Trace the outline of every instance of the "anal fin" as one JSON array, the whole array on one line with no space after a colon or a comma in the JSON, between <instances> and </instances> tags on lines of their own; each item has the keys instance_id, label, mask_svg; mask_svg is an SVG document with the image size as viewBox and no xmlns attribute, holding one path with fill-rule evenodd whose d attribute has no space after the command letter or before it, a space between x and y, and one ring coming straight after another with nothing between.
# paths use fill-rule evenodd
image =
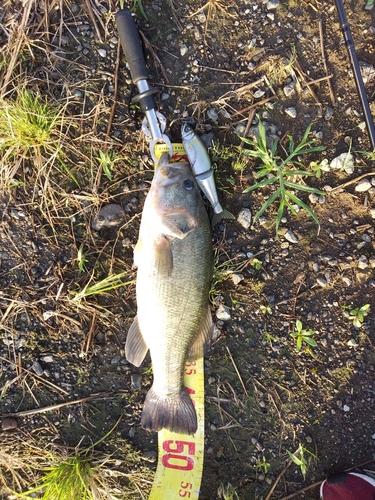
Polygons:
<instances>
[{"instance_id":1,"label":"anal fin","mask_svg":"<svg viewBox=\"0 0 375 500\"><path fill-rule=\"evenodd\" d=\"M129 329L125 345L125 355L127 360L134 365L138 367L140 366L148 351L148 347L143 338L142 334L140 330L137 315L134 319L132 324Z\"/></svg>"}]
</instances>

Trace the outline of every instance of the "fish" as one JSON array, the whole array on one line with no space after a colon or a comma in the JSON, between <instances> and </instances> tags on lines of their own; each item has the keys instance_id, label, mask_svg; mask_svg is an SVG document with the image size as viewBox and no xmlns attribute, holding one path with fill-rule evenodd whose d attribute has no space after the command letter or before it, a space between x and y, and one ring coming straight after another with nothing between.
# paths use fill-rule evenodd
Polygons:
<instances>
[{"instance_id":1,"label":"fish","mask_svg":"<svg viewBox=\"0 0 375 500\"><path fill-rule=\"evenodd\" d=\"M137 314L128 332L125 347L125 354L128 361L136 366L140 366L149 349L153 368L153 384L146 397L141 416L141 424L145 429L157 431L164 429L183 434L194 434L197 429L197 418L193 403L183 383L185 363L199 358L209 348L212 336L213 324L209 301L209 292L212 278L213 264L211 227L198 185L188 163L169 163L169 154L164 152L159 161L143 208L138 241L134 250L134 264L137 268L136 289Z\"/></svg>"},{"instance_id":2,"label":"fish","mask_svg":"<svg viewBox=\"0 0 375 500\"><path fill-rule=\"evenodd\" d=\"M214 227L221 219L235 219L232 213L222 207L219 201L214 178L214 172L211 166L211 161L207 149L202 140L195 132L194 128L188 123L186 122L182 125L181 132L182 141L192 169L195 175L195 177L200 187L212 206L214 213L212 224Z\"/></svg>"}]
</instances>

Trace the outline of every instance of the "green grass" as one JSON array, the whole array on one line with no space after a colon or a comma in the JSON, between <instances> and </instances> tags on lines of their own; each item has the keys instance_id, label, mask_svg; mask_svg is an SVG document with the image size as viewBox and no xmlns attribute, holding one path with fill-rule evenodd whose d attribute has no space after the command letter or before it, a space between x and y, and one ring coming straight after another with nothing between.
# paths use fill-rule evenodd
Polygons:
<instances>
[{"instance_id":1,"label":"green grass","mask_svg":"<svg viewBox=\"0 0 375 500\"><path fill-rule=\"evenodd\" d=\"M2 186L11 181L21 163L26 160L34 160L30 163L40 170L51 161L58 159L59 168L68 172L71 178L75 179L67 169L63 161L64 154L60 148L60 140L62 133L62 129L67 127L69 123L64 117L65 107L53 106L37 92L31 92L24 87L17 90L14 98L9 97L0 99L0 153L2 157L0 164L0 180Z\"/></svg>"},{"instance_id":2,"label":"green grass","mask_svg":"<svg viewBox=\"0 0 375 500\"><path fill-rule=\"evenodd\" d=\"M122 286L126 286L135 283L135 280L131 280L123 283L123 278L129 274L126 272L121 273L115 274L110 275L103 279L97 282L92 284L88 283L84 288L77 291L71 291L71 295L73 296L73 301L78 302L78 303L87 298L94 295L100 295L116 289Z\"/></svg>"},{"instance_id":3,"label":"green grass","mask_svg":"<svg viewBox=\"0 0 375 500\"><path fill-rule=\"evenodd\" d=\"M241 138L243 142L251 146L251 149L245 149L243 153L261 161L258 170L255 174L255 179L263 179L242 191L245 193L268 186L276 186L274 191L256 214L253 220L254 224L261 216L274 202L279 201L278 209L276 219L276 235L285 209L289 208L292 213L297 215L297 212L293 204L303 209L310 215L320 228L320 223L314 211L301 200L295 193L299 191L307 193L324 194L322 191L308 186L302 182L304 176L314 176L316 173L306 170L300 160L300 156L324 150L326 147L315 145L317 140L308 138L311 128L311 124L307 127L301 140L296 146L292 136L289 136L288 153L283 157L277 155L278 144L278 140L274 140L270 150L267 145L266 130L263 123L259 118L259 137L256 142L248 138Z\"/></svg>"}]
</instances>

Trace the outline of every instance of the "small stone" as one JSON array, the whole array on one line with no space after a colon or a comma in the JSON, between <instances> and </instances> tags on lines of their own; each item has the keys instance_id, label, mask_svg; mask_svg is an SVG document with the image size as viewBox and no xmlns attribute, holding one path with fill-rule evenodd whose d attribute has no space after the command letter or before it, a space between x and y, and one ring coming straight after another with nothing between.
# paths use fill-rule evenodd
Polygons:
<instances>
[{"instance_id":1,"label":"small stone","mask_svg":"<svg viewBox=\"0 0 375 500\"><path fill-rule=\"evenodd\" d=\"M334 113L334 109L330 107L328 107L325 114L325 120L328 121L331 119Z\"/></svg>"},{"instance_id":2,"label":"small stone","mask_svg":"<svg viewBox=\"0 0 375 500\"><path fill-rule=\"evenodd\" d=\"M98 48L98 52L101 57L104 58L107 56L107 51L104 49L100 48L99 50Z\"/></svg>"},{"instance_id":3,"label":"small stone","mask_svg":"<svg viewBox=\"0 0 375 500\"><path fill-rule=\"evenodd\" d=\"M375 218L375 208L371 208L370 211L371 216L374 220Z\"/></svg>"},{"instance_id":4,"label":"small stone","mask_svg":"<svg viewBox=\"0 0 375 500\"><path fill-rule=\"evenodd\" d=\"M363 83L366 84L369 82L374 78L375 74L375 69L371 64L361 61L359 61L358 66L359 64L361 75L362 75Z\"/></svg>"},{"instance_id":5,"label":"small stone","mask_svg":"<svg viewBox=\"0 0 375 500\"><path fill-rule=\"evenodd\" d=\"M61 36L60 41L61 45L64 46L68 45L69 43L69 37L65 35L63 36Z\"/></svg>"},{"instance_id":6,"label":"small stone","mask_svg":"<svg viewBox=\"0 0 375 500\"><path fill-rule=\"evenodd\" d=\"M319 195L315 193L310 193L309 195L309 199L312 204L315 204L319 202Z\"/></svg>"},{"instance_id":7,"label":"small stone","mask_svg":"<svg viewBox=\"0 0 375 500\"><path fill-rule=\"evenodd\" d=\"M293 232L290 229L285 233L284 238L287 240L292 243L298 243L298 239Z\"/></svg>"},{"instance_id":8,"label":"small stone","mask_svg":"<svg viewBox=\"0 0 375 500\"><path fill-rule=\"evenodd\" d=\"M246 129L246 127L243 123L239 124L235 127L234 132L237 136L242 137L244 136Z\"/></svg>"},{"instance_id":9,"label":"small stone","mask_svg":"<svg viewBox=\"0 0 375 500\"><path fill-rule=\"evenodd\" d=\"M349 412L350 411L350 407L346 405L343 406L343 411L345 412Z\"/></svg>"},{"instance_id":10,"label":"small stone","mask_svg":"<svg viewBox=\"0 0 375 500\"><path fill-rule=\"evenodd\" d=\"M154 451L145 451L142 458L146 461L153 463L155 463L157 459L157 453Z\"/></svg>"},{"instance_id":11,"label":"small stone","mask_svg":"<svg viewBox=\"0 0 375 500\"><path fill-rule=\"evenodd\" d=\"M134 391L139 390L141 387L142 380L142 376L138 374L131 374L131 390Z\"/></svg>"},{"instance_id":12,"label":"small stone","mask_svg":"<svg viewBox=\"0 0 375 500\"><path fill-rule=\"evenodd\" d=\"M355 187L355 191L360 192L364 192L368 191L371 187L371 184L368 179L361 179L357 184Z\"/></svg>"},{"instance_id":13,"label":"small stone","mask_svg":"<svg viewBox=\"0 0 375 500\"><path fill-rule=\"evenodd\" d=\"M265 92L265 90L263 89L259 89L255 91L253 95L255 99L256 98L260 98L264 96Z\"/></svg>"},{"instance_id":14,"label":"small stone","mask_svg":"<svg viewBox=\"0 0 375 500\"><path fill-rule=\"evenodd\" d=\"M44 363L53 363L54 361L53 356L51 355L45 355L47 356L42 356L41 359Z\"/></svg>"},{"instance_id":15,"label":"small stone","mask_svg":"<svg viewBox=\"0 0 375 500\"><path fill-rule=\"evenodd\" d=\"M218 320L224 321L228 321L232 318L231 317L230 309L226 306L222 304L221 304L216 311L216 313L215 313Z\"/></svg>"},{"instance_id":16,"label":"small stone","mask_svg":"<svg viewBox=\"0 0 375 500\"><path fill-rule=\"evenodd\" d=\"M266 403L262 400L259 402L259 406L262 408L265 408L266 407Z\"/></svg>"},{"instance_id":17,"label":"small stone","mask_svg":"<svg viewBox=\"0 0 375 500\"><path fill-rule=\"evenodd\" d=\"M19 220L19 213L16 209L12 208L11 208L10 212L10 216L15 219L18 220Z\"/></svg>"},{"instance_id":18,"label":"small stone","mask_svg":"<svg viewBox=\"0 0 375 500\"><path fill-rule=\"evenodd\" d=\"M4 431L9 431L17 428L18 426L17 421L13 418L4 418L1 422L1 429Z\"/></svg>"},{"instance_id":19,"label":"small stone","mask_svg":"<svg viewBox=\"0 0 375 500\"><path fill-rule=\"evenodd\" d=\"M284 86L283 90L286 97L288 97L293 94L295 90L296 85L297 84L293 81L285 86Z\"/></svg>"},{"instance_id":20,"label":"small stone","mask_svg":"<svg viewBox=\"0 0 375 500\"><path fill-rule=\"evenodd\" d=\"M290 116L290 117L294 119L295 118L297 117L297 112L295 108L293 107L289 107L285 109L285 113Z\"/></svg>"},{"instance_id":21,"label":"small stone","mask_svg":"<svg viewBox=\"0 0 375 500\"><path fill-rule=\"evenodd\" d=\"M267 8L268 10L272 10L277 8L279 4L279 0L269 0L267 3Z\"/></svg>"},{"instance_id":22,"label":"small stone","mask_svg":"<svg viewBox=\"0 0 375 500\"><path fill-rule=\"evenodd\" d=\"M319 275L321 276L318 276L316 280L318 284L322 287L325 287L327 285L327 281L324 276Z\"/></svg>"},{"instance_id":23,"label":"small stone","mask_svg":"<svg viewBox=\"0 0 375 500\"><path fill-rule=\"evenodd\" d=\"M207 111L207 115L209 119L216 123L218 120L218 115L215 109L213 108L209 108Z\"/></svg>"},{"instance_id":24,"label":"small stone","mask_svg":"<svg viewBox=\"0 0 375 500\"><path fill-rule=\"evenodd\" d=\"M357 260L357 264L359 269L366 269L368 266L368 260L366 256L367 255L360 255Z\"/></svg>"},{"instance_id":25,"label":"small stone","mask_svg":"<svg viewBox=\"0 0 375 500\"><path fill-rule=\"evenodd\" d=\"M104 227L113 227L121 223L124 219L125 215L124 211L120 205L114 204L109 204L102 207L98 213L93 219L91 223L91 227L95 230L98 231Z\"/></svg>"},{"instance_id":26,"label":"small stone","mask_svg":"<svg viewBox=\"0 0 375 500\"><path fill-rule=\"evenodd\" d=\"M343 153L337 157L332 160L330 164L330 167L334 169L340 169L345 171L346 173L351 174L354 172L354 158L353 154L348 152L349 153Z\"/></svg>"},{"instance_id":27,"label":"small stone","mask_svg":"<svg viewBox=\"0 0 375 500\"><path fill-rule=\"evenodd\" d=\"M362 240L367 243L371 243L372 239L371 236L365 233L362 236Z\"/></svg>"},{"instance_id":28,"label":"small stone","mask_svg":"<svg viewBox=\"0 0 375 500\"><path fill-rule=\"evenodd\" d=\"M358 347L359 344L357 343L355 339L350 339L347 343L348 346L351 347Z\"/></svg>"},{"instance_id":29,"label":"small stone","mask_svg":"<svg viewBox=\"0 0 375 500\"><path fill-rule=\"evenodd\" d=\"M247 208L243 208L239 213L237 219L238 222L246 229L247 229L250 227L251 223L251 213L249 209Z\"/></svg>"},{"instance_id":30,"label":"small stone","mask_svg":"<svg viewBox=\"0 0 375 500\"><path fill-rule=\"evenodd\" d=\"M44 372L44 371L39 362L38 361L34 361L32 365L32 368L34 371L38 376L42 376Z\"/></svg>"},{"instance_id":31,"label":"small stone","mask_svg":"<svg viewBox=\"0 0 375 500\"><path fill-rule=\"evenodd\" d=\"M244 275L240 273L232 273L231 276L231 278L234 284L237 285L244 279Z\"/></svg>"},{"instance_id":32,"label":"small stone","mask_svg":"<svg viewBox=\"0 0 375 500\"><path fill-rule=\"evenodd\" d=\"M187 54L188 50L188 48L186 44L183 44L180 48L180 55L183 56Z\"/></svg>"},{"instance_id":33,"label":"small stone","mask_svg":"<svg viewBox=\"0 0 375 500\"><path fill-rule=\"evenodd\" d=\"M342 280L346 287L347 285L347 287L351 286L351 280L347 277L342 277Z\"/></svg>"},{"instance_id":34,"label":"small stone","mask_svg":"<svg viewBox=\"0 0 375 500\"><path fill-rule=\"evenodd\" d=\"M114 365L119 363L121 359L121 356L120 355L116 355L115 357L111 359L111 364Z\"/></svg>"}]
</instances>

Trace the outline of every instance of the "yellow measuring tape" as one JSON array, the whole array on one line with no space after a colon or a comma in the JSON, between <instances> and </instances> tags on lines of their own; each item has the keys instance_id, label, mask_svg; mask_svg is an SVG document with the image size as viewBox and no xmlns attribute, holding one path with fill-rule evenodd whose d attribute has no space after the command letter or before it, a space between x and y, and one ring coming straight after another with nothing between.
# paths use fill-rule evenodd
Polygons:
<instances>
[{"instance_id":1,"label":"yellow measuring tape","mask_svg":"<svg viewBox=\"0 0 375 500\"><path fill-rule=\"evenodd\" d=\"M193 402L197 416L198 425L197 432L193 435L178 434L164 429L158 432L158 464L149 500L175 500L183 498L193 500L198 500L200 489L203 468L204 452L204 361L202 357L193 362L187 362L185 366L184 381L185 386ZM163 152L168 152L168 146L163 144L155 144L155 156L159 159ZM172 144L174 156L185 156L186 154L182 144Z\"/></svg>"},{"instance_id":2,"label":"yellow measuring tape","mask_svg":"<svg viewBox=\"0 0 375 500\"><path fill-rule=\"evenodd\" d=\"M204 449L204 362L202 357L196 361L186 363L185 368L184 384L194 404L197 416L198 424L197 432L193 435L177 434L164 429L158 432L158 463L155 477L149 500L171 500L183 498L193 500L198 500L203 469Z\"/></svg>"}]
</instances>

